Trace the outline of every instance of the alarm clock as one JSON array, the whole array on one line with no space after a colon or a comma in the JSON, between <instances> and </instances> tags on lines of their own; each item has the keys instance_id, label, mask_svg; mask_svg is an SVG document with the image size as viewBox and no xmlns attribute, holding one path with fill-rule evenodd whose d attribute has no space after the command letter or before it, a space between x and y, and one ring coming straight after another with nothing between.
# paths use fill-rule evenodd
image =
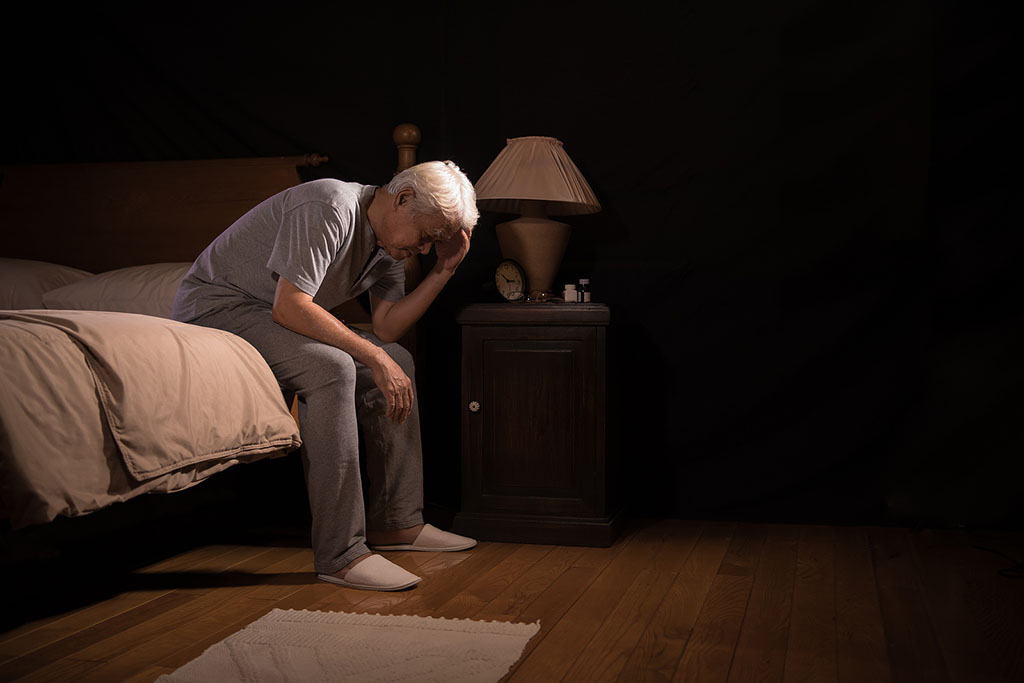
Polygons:
<instances>
[{"instance_id":1,"label":"alarm clock","mask_svg":"<svg viewBox=\"0 0 1024 683\"><path fill-rule=\"evenodd\" d=\"M527 282L525 271L517 262L511 259L504 259L497 266L495 272L495 282L498 290L502 297L508 301L522 301L526 298Z\"/></svg>"}]
</instances>

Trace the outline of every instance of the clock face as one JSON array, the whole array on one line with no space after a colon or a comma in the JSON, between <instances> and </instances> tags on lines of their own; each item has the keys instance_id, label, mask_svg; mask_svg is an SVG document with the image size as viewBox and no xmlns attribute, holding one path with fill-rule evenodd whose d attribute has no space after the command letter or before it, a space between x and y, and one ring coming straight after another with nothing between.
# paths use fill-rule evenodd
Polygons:
<instances>
[{"instance_id":1,"label":"clock face","mask_svg":"<svg viewBox=\"0 0 1024 683\"><path fill-rule=\"evenodd\" d=\"M525 274L521 266L511 259L505 259L497 267L495 273L495 283L500 294L508 301L520 301L525 297L526 289L526 279Z\"/></svg>"}]
</instances>

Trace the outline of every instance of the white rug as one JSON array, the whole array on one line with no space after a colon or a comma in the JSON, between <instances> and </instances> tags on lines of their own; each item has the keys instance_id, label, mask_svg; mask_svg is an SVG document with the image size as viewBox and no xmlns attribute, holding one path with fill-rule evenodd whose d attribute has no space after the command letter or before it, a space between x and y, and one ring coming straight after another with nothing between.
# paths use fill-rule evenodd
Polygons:
<instances>
[{"instance_id":1,"label":"white rug","mask_svg":"<svg viewBox=\"0 0 1024 683\"><path fill-rule=\"evenodd\" d=\"M530 624L407 616L374 615L277 609L206 650L202 655L168 675L161 676L157 683L300 682L354 681L363 682L405 681L448 683L498 681L520 657L526 644L540 629L539 622Z\"/></svg>"}]
</instances>

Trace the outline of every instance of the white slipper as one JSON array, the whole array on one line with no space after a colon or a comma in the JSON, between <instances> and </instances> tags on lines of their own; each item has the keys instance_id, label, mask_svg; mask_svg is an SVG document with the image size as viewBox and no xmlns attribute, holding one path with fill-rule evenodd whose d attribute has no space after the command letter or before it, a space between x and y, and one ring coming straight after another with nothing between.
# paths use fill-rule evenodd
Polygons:
<instances>
[{"instance_id":1,"label":"white slipper","mask_svg":"<svg viewBox=\"0 0 1024 683\"><path fill-rule=\"evenodd\" d=\"M411 587L420 582L421 578L378 555L371 555L350 569L342 578L327 574L317 574L318 579L350 588L365 590L394 591L405 589Z\"/></svg>"},{"instance_id":2,"label":"white slipper","mask_svg":"<svg viewBox=\"0 0 1024 683\"><path fill-rule=\"evenodd\" d=\"M476 540L441 530L429 524L425 524L416 539L410 544L369 545L369 549L377 551L412 551L435 552L445 552L465 550L473 547L477 544Z\"/></svg>"}]
</instances>

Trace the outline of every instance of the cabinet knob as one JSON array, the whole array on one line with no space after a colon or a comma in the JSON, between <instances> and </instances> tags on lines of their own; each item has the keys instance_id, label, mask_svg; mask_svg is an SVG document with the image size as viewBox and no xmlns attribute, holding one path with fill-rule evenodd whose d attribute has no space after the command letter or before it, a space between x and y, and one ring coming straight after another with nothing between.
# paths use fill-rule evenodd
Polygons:
<instances>
[{"instance_id":1,"label":"cabinet knob","mask_svg":"<svg viewBox=\"0 0 1024 683\"><path fill-rule=\"evenodd\" d=\"M468 406L469 410L474 413L479 412L481 406L479 402L475 401L471 401Z\"/></svg>"}]
</instances>

